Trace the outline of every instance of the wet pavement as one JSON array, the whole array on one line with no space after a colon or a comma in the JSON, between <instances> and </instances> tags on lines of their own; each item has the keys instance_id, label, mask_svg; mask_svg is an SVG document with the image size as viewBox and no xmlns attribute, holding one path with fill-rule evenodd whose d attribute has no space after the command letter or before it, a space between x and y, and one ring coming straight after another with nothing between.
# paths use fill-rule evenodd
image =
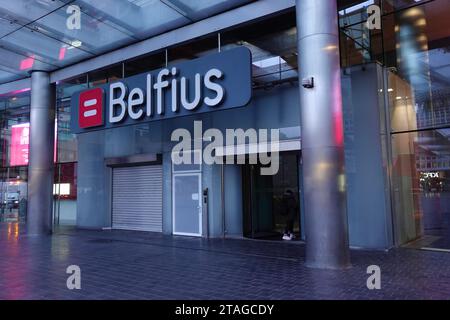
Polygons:
<instances>
[{"instance_id":1,"label":"wet pavement","mask_svg":"<svg viewBox=\"0 0 450 320\"><path fill-rule=\"evenodd\" d=\"M27 237L17 224L0 224L0 299L227 299L296 299L450 299L450 253L425 251L412 249L396 249L386 252L352 250L352 268L343 271L315 270L304 266L304 245L292 243L223 239L207 240L194 238L176 237L150 233L121 231L94 231L61 229L52 236ZM66 267L77 264L81 270L81 290L69 290L66 284L67 278ZM368 276L367 267L371 265L378 265L381 269L381 290L368 290L366 284Z\"/></svg>"}]
</instances>

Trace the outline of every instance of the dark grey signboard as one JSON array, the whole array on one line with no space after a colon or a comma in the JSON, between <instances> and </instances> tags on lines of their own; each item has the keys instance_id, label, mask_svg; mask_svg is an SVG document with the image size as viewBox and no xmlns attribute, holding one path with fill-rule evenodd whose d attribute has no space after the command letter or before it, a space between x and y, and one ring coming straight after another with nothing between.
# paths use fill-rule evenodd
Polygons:
<instances>
[{"instance_id":1,"label":"dark grey signboard","mask_svg":"<svg viewBox=\"0 0 450 320\"><path fill-rule=\"evenodd\" d=\"M71 127L73 133L80 133L151 121L156 121L176 117L240 107L247 105L251 98L251 53L246 47L241 47L174 65L123 79L97 87L84 90L72 95L71 104Z\"/></svg>"}]
</instances>

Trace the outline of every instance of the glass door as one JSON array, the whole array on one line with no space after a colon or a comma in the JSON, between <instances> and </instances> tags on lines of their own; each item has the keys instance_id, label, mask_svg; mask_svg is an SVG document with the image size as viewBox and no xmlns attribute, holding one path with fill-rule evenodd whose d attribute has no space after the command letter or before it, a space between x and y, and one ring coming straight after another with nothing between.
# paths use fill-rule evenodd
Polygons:
<instances>
[{"instance_id":1,"label":"glass door","mask_svg":"<svg viewBox=\"0 0 450 320\"><path fill-rule=\"evenodd\" d=\"M272 176L264 176L260 174L261 165L244 165L243 170L244 214L244 236L251 238L274 240L281 240L284 234L292 234L296 240L300 238L299 174L299 155L296 153L285 153L280 155L280 167L278 173Z\"/></svg>"}]
</instances>

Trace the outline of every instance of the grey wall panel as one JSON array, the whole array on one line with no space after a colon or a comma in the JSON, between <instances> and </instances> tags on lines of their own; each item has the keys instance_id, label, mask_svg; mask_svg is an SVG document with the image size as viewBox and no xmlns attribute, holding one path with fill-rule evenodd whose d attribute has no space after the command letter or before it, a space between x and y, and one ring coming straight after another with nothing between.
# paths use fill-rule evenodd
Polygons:
<instances>
[{"instance_id":1,"label":"grey wall panel","mask_svg":"<svg viewBox=\"0 0 450 320\"><path fill-rule=\"evenodd\" d=\"M377 249L384 249L391 246L389 235L387 231L390 227L388 200L385 193L387 185L386 169L382 153L382 141L380 117L380 104L377 65L373 64L362 67L356 67L351 70L349 75L343 77L344 116L345 120L345 143L348 215L350 246Z\"/></svg>"},{"instance_id":2,"label":"grey wall panel","mask_svg":"<svg viewBox=\"0 0 450 320\"><path fill-rule=\"evenodd\" d=\"M77 202L77 226L83 228L92 228L96 229L106 227L110 227L110 213L107 211L108 191L106 184L107 178L107 169L104 163L104 155L105 143L104 132L100 131L90 134L82 135L78 135L78 169Z\"/></svg>"}]
</instances>

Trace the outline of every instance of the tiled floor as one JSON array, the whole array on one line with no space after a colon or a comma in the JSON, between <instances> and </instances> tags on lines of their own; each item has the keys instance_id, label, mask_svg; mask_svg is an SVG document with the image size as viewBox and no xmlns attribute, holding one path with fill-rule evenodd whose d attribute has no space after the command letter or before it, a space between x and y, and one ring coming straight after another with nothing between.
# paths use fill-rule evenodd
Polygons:
<instances>
[{"instance_id":1,"label":"tiled floor","mask_svg":"<svg viewBox=\"0 0 450 320\"><path fill-rule=\"evenodd\" d=\"M246 240L209 240L165 236L157 234L114 231L84 231L62 230L53 236L37 237L28 237L11 225L0 225L0 299L7 299L407 299L450 299L450 254L409 249L396 249L388 253L378 252L352 251L353 268L343 271L326 271L309 269L304 266L304 249L303 245L278 242L262 242ZM366 288L366 268L370 265L379 265L382 271L381 290L371 291ZM66 286L66 268L70 265L78 265L81 269L81 290L68 290Z\"/></svg>"}]
</instances>

